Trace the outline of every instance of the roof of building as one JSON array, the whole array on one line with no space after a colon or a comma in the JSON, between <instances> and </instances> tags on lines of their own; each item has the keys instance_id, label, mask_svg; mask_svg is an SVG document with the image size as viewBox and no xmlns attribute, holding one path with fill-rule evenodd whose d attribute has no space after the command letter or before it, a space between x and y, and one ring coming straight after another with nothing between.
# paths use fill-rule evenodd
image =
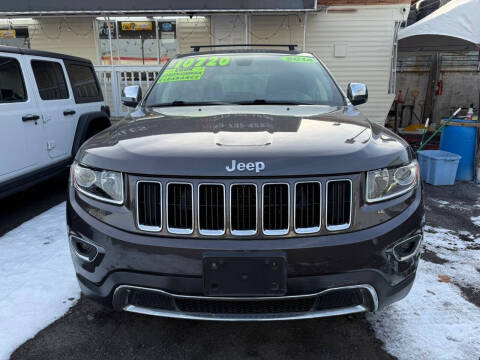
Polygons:
<instances>
[{"instance_id":1,"label":"roof of building","mask_svg":"<svg viewBox=\"0 0 480 360\"><path fill-rule=\"evenodd\" d=\"M186 14L221 12L233 13L246 12L297 12L314 11L325 6L368 5L409 4L411 0L228 0L164 0L160 1L142 0L131 1L127 0L88 0L76 1L48 0L37 1L25 0L19 0L12 2L3 2L0 11L0 15L15 16L24 16L55 15L62 14L66 16L72 16L82 14L140 14L155 13Z\"/></svg>"},{"instance_id":2,"label":"roof of building","mask_svg":"<svg viewBox=\"0 0 480 360\"><path fill-rule=\"evenodd\" d=\"M32 0L18 0L14 2L8 2L2 3L0 14L56 14L61 13L69 15L73 15L76 13L88 13L92 14L101 13L153 13L157 12L174 13L191 12L195 13L202 12L215 12L219 11L224 12L269 11L288 11L292 10L301 11L311 11L315 9L316 4L316 0L231 0L227 1L221 0L164 0L160 1L142 0L131 1L127 0L105 0L101 1L95 0L70 1L54 0L30 1Z\"/></svg>"}]
</instances>

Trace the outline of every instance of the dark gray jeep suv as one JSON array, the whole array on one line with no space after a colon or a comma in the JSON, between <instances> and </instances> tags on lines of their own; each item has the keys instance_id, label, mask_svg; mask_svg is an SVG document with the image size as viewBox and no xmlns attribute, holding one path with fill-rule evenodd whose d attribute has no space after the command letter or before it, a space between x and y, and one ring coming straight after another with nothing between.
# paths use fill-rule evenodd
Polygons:
<instances>
[{"instance_id":1,"label":"dark gray jeep suv","mask_svg":"<svg viewBox=\"0 0 480 360\"><path fill-rule=\"evenodd\" d=\"M130 116L93 137L82 146L72 167L67 214L71 252L81 290L86 296L116 309L169 317L215 320L272 320L310 318L376 310L406 296L413 284L420 253L424 212L418 165L411 148L397 136L383 127L370 122L353 106L367 101L367 89L363 84L351 83L345 96L321 62L311 54L292 51L242 50L201 52L178 56L167 65L143 99L139 87L127 87L124 92L123 104L137 108Z\"/></svg>"}]
</instances>

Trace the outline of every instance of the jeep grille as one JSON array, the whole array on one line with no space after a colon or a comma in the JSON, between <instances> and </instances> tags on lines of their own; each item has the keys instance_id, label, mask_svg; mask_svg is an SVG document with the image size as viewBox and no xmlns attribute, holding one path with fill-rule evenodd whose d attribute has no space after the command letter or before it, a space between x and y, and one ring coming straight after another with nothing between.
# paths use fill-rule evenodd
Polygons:
<instances>
[{"instance_id":1,"label":"jeep grille","mask_svg":"<svg viewBox=\"0 0 480 360\"><path fill-rule=\"evenodd\" d=\"M243 236L256 234L257 230L257 189L256 185L250 184L235 184L231 186L230 198L231 206L231 230L233 235Z\"/></svg>"},{"instance_id":2,"label":"jeep grille","mask_svg":"<svg viewBox=\"0 0 480 360\"><path fill-rule=\"evenodd\" d=\"M162 226L162 215L161 204L162 202L161 183L157 182L147 182L141 181L137 183L137 211L138 225L141 230L150 231L160 231Z\"/></svg>"},{"instance_id":3,"label":"jeep grille","mask_svg":"<svg viewBox=\"0 0 480 360\"><path fill-rule=\"evenodd\" d=\"M352 183L350 179L335 179L324 181L295 181L248 183L217 182L187 181L178 182L165 180L151 181L144 179L136 181L137 226L141 231L158 232L182 235L225 236L252 236L261 234L267 236L282 236L295 233L300 234L312 234L320 232L346 230L351 226L352 214ZM163 190L166 196L161 196ZM162 226L165 221L166 227Z\"/></svg>"},{"instance_id":4,"label":"jeep grille","mask_svg":"<svg viewBox=\"0 0 480 360\"><path fill-rule=\"evenodd\" d=\"M179 234L191 234L193 231L193 188L192 184L186 183L169 183L167 186L167 226L169 232Z\"/></svg>"},{"instance_id":5,"label":"jeep grille","mask_svg":"<svg viewBox=\"0 0 480 360\"><path fill-rule=\"evenodd\" d=\"M289 188L288 184L263 184L263 230L266 235L286 235L289 231Z\"/></svg>"},{"instance_id":6,"label":"jeep grille","mask_svg":"<svg viewBox=\"0 0 480 360\"><path fill-rule=\"evenodd\" d=\"M312 233L320 230L321 222L321 184L318 182L309 182L305 183L296 183L295 200L295 229L297 233Z\"/></svg>"},{"instance_id":7,"label":"jeep grille","mask_svg":"<svg viewBox=\"0 0 480 360\"><path fill-rule=\"evenodd\" d=\"M351 184L351 180L332 180L327 182L327 229L333 231L346 229L350 226L351 218L351 205L352 199Z\"/></svg>"},{"instance_id":8,"label":"jeep grille","mask_svg":"<svg viewBox=\"0 0 480 360\"><path fill-rule=\"evenodd\" d=\"M198 188L198 224L200 233L204 235L223 235L225 232L225 187L221 184L200 184Z\"/></svg>"}]
</instances>

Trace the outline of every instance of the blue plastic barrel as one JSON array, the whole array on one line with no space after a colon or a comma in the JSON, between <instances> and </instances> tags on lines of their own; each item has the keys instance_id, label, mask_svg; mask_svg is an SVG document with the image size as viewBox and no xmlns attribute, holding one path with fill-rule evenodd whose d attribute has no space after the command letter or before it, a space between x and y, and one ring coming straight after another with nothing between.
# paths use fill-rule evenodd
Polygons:
<instances>
[{"instance_id":1,"label":"blue plastic barrel","mask_svg":"<svg viewBox=\"0 0 480 360\"><path fill-rule=\"evenodd\" d=\"M477 127L474 126L479 122L477 121L466 120L460 119L452 119L442 130L440 145L440 149L442 150L460 155L461 159L458 166L456 177L457 180L472 181L474 176L476 133ZM466 125L461 126L462 123Z\"/></svg>"}]
</instances>

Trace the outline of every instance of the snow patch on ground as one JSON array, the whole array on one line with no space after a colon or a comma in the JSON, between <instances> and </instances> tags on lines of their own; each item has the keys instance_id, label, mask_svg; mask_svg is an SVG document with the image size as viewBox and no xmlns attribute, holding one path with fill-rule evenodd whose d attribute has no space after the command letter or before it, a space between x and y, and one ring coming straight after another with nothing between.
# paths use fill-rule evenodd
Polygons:
<instances>
[{"instance_id":1,"label":"snow patch on ground","mask_svg":"<svg viewBox=\"0 0 480 360\"><path fill-rule=\"evenodd\" d=\"M480 274L476 268L480 263L479 239L471 235L462 240L453 231L439 228L434 229L426 226L424 248L436 253L440 257L449 261L444 264L436 264L425 261L420 262L415 282L409 295L404 299L368 317L378 337L384 342L386 351L401 359L443 359L447 360L464 359L478 360L480 352L480 308L465 299L458 285L480 290Z\"/></svg>"},{"instance_id":2,"label":"snow patch on ground","mask_svg":"<svg viewBox=\"0 0 480 360\"><path fill-rule=\"evenodd\" d=\"M471 217L471 220L473 224L480 227L480 216L476 216L478 217Z\"/></svg>"},{"instance_id":3,"label":"snow patch on ground","mask_svg":"<svg viewBox=\"0 0 480 360\"><path fill-rule=\"evenodd\" d=\"M431 198L431 200L435 202L438 206L438 207L443 208L447 207L451 209L466 211L471 211L472 207L476 208L480 208L480 204L471 204L463 202L458 202L454 203L439 199Z\"/></svg>"},{"instance_id":4,"label":"snow patch on ground","mask_svg":"<svg viewBox=\"0 0 480 360\"><path fill-rule=\"evenodd\" d=\"M11 353L20 345L57 319L64 315L73 304L78 300L80 293L70 256L65 218L65 204L60 204L18 227L0 238L0 359L8 359Z\"/></svg>"}]
</instances>

